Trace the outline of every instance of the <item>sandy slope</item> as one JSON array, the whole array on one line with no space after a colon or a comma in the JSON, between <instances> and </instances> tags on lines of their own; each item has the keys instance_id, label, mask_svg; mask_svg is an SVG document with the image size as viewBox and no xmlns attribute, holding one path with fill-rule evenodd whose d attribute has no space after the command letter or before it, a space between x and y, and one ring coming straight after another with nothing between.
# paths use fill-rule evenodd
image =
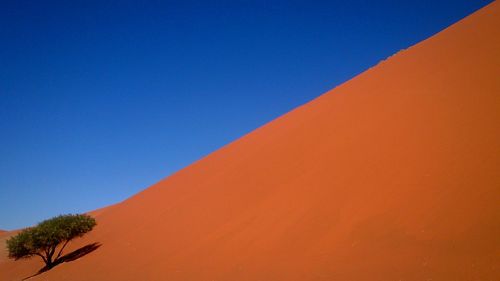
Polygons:
<instances>
[{"instance_id":1,"label":"sandy slope","mask_svg":"<svg viewBox=\"0 0 500 281\"><path fill-rule=\"evenodd\" d=\"M6 247L4 247L5 243L5 242L10 235L7 231L1 230L0 231L0 263L4 262L6 259L7 254L6 249Z\"/></svg>"},{"instance_id":2,"label":"sandy slope","mask_svg":"<svg viewBox=\"0 0 500 281\"><path fill-rule=\"evenodd\" d=\"M313 101L272 122L120 204L98 212L99 227L90 235L76 243L73 248L93 242L101 242L103 247L76 261L64 264L32 280L89 280L98 281L121 280L239 280L343 280L347 281L378 280L500 280L500 129L500 4L495 2L442 32L400 53ZM0 280L17 280L34 272L40 265L38 261L8 262L0 261Z\"/></svg>"}]
</instances>

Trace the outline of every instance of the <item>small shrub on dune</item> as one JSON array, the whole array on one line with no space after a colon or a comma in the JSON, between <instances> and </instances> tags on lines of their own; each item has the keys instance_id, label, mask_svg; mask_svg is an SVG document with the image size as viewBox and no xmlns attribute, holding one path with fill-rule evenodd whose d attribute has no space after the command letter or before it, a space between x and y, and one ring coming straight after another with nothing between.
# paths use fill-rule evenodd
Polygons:
<instances>
[{"instance_id":1,"label":"small shrub on dune","mask_svg":"<svg viewBox=\"0 0 500 281\"><path fill-rule=\"evenodd\" d=\"M95 219L88 215L84 214L79 214L61 215L41 222L36 226L22 230L21 232L7 240L7 246L9 258L16 260L38 256L42 258L48 270L60 262L60 258L66 245L75 238L80 237L91 231L96 225Z\"/></svg>"}]
</instances>

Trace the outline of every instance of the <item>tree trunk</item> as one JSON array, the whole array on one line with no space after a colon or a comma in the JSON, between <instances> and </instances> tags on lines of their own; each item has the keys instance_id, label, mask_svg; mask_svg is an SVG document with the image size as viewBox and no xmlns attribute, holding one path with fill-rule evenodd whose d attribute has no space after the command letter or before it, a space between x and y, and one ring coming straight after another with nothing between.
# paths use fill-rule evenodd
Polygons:
<instances>
[{"instance_id":1,"label":"tree trunk","mask_svg":"<svg viewBox=\"0 0 500 281\"><path fill-rule=\"evenodd\" d=\"M55 264L54 263L53 257L55 250L56 245L50 249L49 250L46 257L46 264L47 268L51 269Z\"/></svg>"}]
</instances>

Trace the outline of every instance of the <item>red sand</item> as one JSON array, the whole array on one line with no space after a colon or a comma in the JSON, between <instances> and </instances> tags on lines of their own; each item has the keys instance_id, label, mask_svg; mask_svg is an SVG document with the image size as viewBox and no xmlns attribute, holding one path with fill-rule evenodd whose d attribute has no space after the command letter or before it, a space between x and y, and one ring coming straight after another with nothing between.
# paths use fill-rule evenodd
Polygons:
<instances>
[{"instance_id":1,"label":"red sand","mask_svg":"<svg viewBox=\"0 0 500 281\"><path fill-rule=\"evenodd\" d=\"M93 242L103 243L99 249L78 260L64 264L32 279L57 281L162 280L238 281L323 280L363 281L414 280L500 280L500 4L493 3L435 36L399 53L348 82L272 122L120 204L97 212L99 225L94 232L77 242L71 249ZM38 260L11 262L0 256L0 280L18 280L35 272L41 265Z\"/></svg>"}]
</instances>

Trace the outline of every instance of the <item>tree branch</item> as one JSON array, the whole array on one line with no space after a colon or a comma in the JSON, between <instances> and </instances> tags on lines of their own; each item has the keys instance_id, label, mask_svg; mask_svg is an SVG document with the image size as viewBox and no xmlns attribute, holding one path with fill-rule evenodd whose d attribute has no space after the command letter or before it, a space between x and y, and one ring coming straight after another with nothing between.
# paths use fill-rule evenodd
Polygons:
<instances>
[{"instance_id":1,"label":"tree branch","mask_svg":"<svg viewBox=\"0 0 500 281\"><path fill-rule=\"evenodd\" d=\"M53 263L53 259L52 258L55 251L55 247L58 245L53 245L55 246L50 246L47 250L47 254L46 258L47 262L47 265L49 268L52 267Z\"/></svg>"},{"instance_id":2,"label":"tree branch","mask_svg":"<svg viewBox=\"0 0 500 281\"><path fill-rule=\"evenodd\" d=\"M36 255L41 257L45 263L46 264L47 264L47 260L42 254L38 253L33 253Z\"/></svg>"},{"instance_id":3,"label":"tree branch","mask_svg":"<svg viewBox=\"0 0 500 281\"><path fill-rule=\"evenodd\" d=\"M66 240L64 244L60 250L59 251L55 259L56 260L58 260L60 257L64 249L70 240Z\"/></svg>"}]
</instances>

